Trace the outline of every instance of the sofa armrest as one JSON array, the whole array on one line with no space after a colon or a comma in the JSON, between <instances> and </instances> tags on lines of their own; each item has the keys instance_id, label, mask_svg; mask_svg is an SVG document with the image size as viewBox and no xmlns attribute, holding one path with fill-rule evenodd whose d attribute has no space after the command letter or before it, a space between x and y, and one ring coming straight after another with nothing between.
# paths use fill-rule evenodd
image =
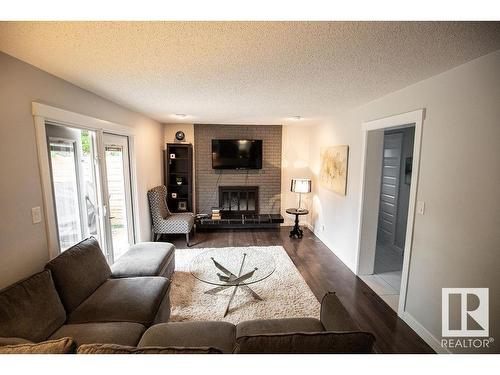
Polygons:
<instances>
[{"instance_id":1,"label":"sofa armrest","mask_svg":"<svg viewBox=\"0 0 500 375\"><path fill-rule=\"evenodd\" d=\"M328 292L323 298L321 304L320 319L323 326L326 331L359 331L359 327L355 323L334 292Z\"/></svg>"}]
</instances>

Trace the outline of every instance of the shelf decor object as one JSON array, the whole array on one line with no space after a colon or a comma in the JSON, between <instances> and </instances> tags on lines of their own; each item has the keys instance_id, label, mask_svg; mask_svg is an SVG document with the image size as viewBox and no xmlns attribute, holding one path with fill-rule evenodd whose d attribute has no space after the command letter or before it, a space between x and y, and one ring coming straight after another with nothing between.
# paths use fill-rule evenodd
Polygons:
<instances>
[{"instance_id":1,"label":"shelf decor object","mask_svg":"<svg viewBox=\"0 0 500 375\"><path fill-rule=\"evenodd\" d=\"M175 135L175 141L178 142L183 142L185 139L185 133L182 131L177 131Z\"/></svg>"},{"instance_id":2,"label":"shelf decor object","mask_svg":"<svg viewBox=\"0 0 500 375\"><path fill-rule=\"evenodd\" d=\"M193 148L191 144L185 143L168 143L164 152L165 164L165 185L168 191L167 198L167 205L170 211L174 213L181 212L193 212Z\"/></svg>"},{"instance_id":3,"label":"shelf decor object","mask_svg":"<svg viewBox=\"0 0 500 375\"><path fill-rule=\"evenodd\" d=\"M301 200L302 194L311 192L311 180L309 179L292 179L291 184L291 191L297 193L298 193L299 197L298 202L298 206L297 210L299 211L306 210L301 208Z\"/></svg>"}]
</instances>

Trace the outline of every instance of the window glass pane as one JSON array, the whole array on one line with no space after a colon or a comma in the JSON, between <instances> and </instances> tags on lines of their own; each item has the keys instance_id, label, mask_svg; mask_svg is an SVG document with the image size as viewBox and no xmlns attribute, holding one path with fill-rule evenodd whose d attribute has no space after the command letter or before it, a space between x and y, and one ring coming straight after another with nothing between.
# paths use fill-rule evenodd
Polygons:
<instances>
[{"instance_id":1,"label":"window glass pane","mask_svg":"<svg viewBox=\"0 0 500 375\"><path fill-rule=\"evenodd\" d=\"M81 225L79 213L79 205L77 175L76 171L75 146L75 142L59 141L51 141L49 145L51 162L53 183L58 226L58 230L61 252L69 248L69 247L82 240L81 235Z\"/></svg>"},{"instance_id":2,"label":"window glass pane","mask_svg":"<svg viewBox=\"0 0 500 375\"><path fill-rule=\"evenodd\" d=\"M105 147L105 151L107 174L108 189L109 195L109 205L111 226L114 260L118 259L122 254L128 250L129 245L129 241L127 221L127 211L125 189L125 178L123 165L124 159L123 147L114 145Z\"/></svg>"},{"instance_id":3,"label":"window glass pane","mask_svg":"<svg viewBox=\"0 0 500 375\"><path fill-rule=\"evenodd\" d=\"M81 137L82 155L81 160L83 183L85 206L84 208L86 213L87 221L87 231L86 236L93 236L99 239L99 230L97 212L98 203L97 184L93 160L92 158L93 152L93 142L92 135L87 130L81 130Z\"/></svg>"}]
</instances>

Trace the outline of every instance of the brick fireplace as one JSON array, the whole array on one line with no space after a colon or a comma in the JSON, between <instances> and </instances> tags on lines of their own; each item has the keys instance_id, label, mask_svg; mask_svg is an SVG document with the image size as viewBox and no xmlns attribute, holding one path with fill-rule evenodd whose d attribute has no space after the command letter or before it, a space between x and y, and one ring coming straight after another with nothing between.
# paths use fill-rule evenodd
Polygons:
<instances>
[{"instance_id":1,"label":"brick fireplace","mask_svg":"<svg viewBox=\"0 0 500 375\"><path fill-rule=\"evenodd\" d=\"M196 208L196 213L210 213L211 208L220 204L219 188L224 186L239 187L258 187L257 202L257 214L281 214L281 177L282 129L281 125L237 125L195 124L194 129ZM212 169L211 143L212 139L258 139L263 141L263 155L262 170L216 170Z\"/></svg>"}]
</instances>

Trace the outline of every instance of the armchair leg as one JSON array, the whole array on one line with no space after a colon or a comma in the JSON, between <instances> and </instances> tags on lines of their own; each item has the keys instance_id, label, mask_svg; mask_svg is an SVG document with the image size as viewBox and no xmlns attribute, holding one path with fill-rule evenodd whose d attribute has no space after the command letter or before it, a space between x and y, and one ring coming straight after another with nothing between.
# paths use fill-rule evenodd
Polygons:
<instances>
[{"instance_id":1,"label":"armchair leg","mask_svg":"<svg viewBox=\"0 0 500 375\"><path fill-rule=\"evenodd\" d=\"M187 247L190 247L189 237L189 233L186 233L186 243Z\"/></svg>"}]
</instances>

